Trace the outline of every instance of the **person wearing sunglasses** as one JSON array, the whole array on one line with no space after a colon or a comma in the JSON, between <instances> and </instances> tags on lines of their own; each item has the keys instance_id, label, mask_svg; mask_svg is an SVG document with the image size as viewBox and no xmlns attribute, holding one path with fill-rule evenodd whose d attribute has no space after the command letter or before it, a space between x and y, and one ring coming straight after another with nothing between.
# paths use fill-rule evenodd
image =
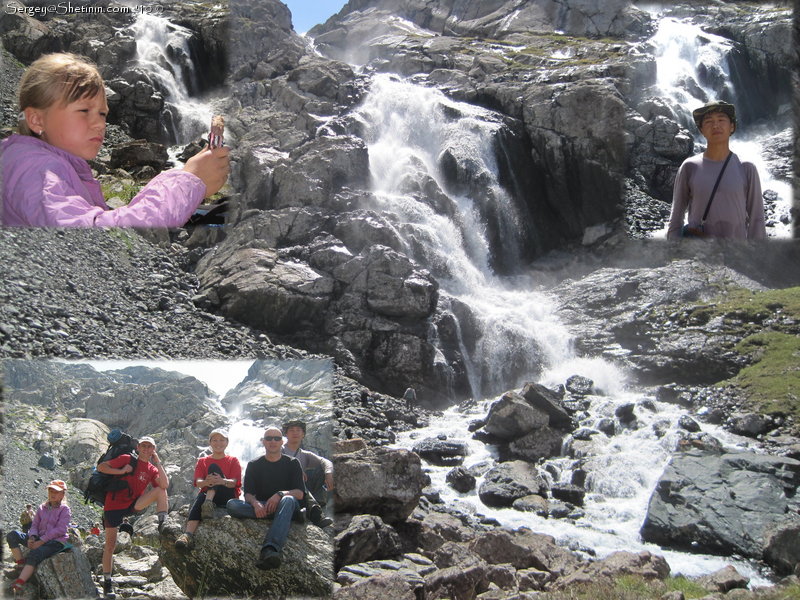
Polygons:
<instances>
[{"instance_id":1,"label":"person wearing sunglasses","mask_svg":"<svg viewBox=\"0 0 800 600\"><path fill-rule=\"evenodd\" d=\"M281 563L281 553L286 541L293 518L302 519L300 504L304 497L305 488L302 467L297 459L282 454L283 436L279 427L271 426L266 428L262 440L265 450L265 455L248 463L246 468L243 487L245 500L233 499L229 500L226 506L230 515L235 518L273 519L262 544L256 566L261 569L277 569Z\"/></svg>"}]
</instances>

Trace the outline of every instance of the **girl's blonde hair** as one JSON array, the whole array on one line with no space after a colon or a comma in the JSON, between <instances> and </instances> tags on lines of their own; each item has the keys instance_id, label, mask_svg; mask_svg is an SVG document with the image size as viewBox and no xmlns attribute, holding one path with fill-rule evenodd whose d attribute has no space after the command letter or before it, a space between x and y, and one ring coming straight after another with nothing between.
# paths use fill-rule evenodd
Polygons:
<instances>
[{"instance_id":1,"label":"girl's blonde hair","mask_svg":"<svg viewBox=\"0 0 800 600\"><path fill-rule=\"evenodd\" d=\"M56 104L65 105L85 97L93 97L99 93L105 93L104 82L95 65L87 59L71 53L55 53L42 56L31 64L23 76L19 88L19 103L20 117L17 131L23 135L37 136L29 126L22 113L27 108L46 109Z\"/></svg>"}]
</instances>

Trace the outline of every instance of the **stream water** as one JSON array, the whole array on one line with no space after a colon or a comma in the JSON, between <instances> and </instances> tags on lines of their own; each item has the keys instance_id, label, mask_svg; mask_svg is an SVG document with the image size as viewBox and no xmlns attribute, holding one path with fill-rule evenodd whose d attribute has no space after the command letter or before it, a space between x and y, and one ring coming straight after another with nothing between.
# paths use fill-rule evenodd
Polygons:
<instances>
[{"instance_id":1,"label":"stream water","mask_svg":"<svg viewBox=\"0 0 800 600\"><path fill-rule=\"evenodd\" d=\"M574 549L592 549L600 557L616 550L647 549L665 556L675 573L699 576L731 563L756 586L769 583L755 564L726 558L668 551L642 542L638 536L650 496L678 439L677 421L684 412L676 406L657 403L613 365L599 358L579 358L573 351L570 334L557 315L552 298L538 289L535 281L518 275L500 276L492 269L492 253L518 251L519 235L512 231L519 219L511 200L498 184L497 166L489 149L500 125L498 114L449 99L438 91L392 75L375 75L370 92L357 113L366 126L375 209L390 223L405 245L405 251L437 277L443 293L470 307L474 318L460 327L474 327L475 344L462 343L473 399L472 408L451 408L427 427L398 435L397 446L410 449L418 439L441 436L467 442L470 450L464 466L491 466L497 461L497 448L472 439L467 427L472 420L484 417L497 394L531 380L550 386L563 384L570 375L579 374L592 379L598 392L580 426L595 427L601 418L614 418L615 408L629 402L637 403L637 427L624 429L614 436L595 435L579 457L570 457L568 440L563 455L548 461L540 470L552 481L567 481L578 466L587 472L587 495L582 517L549 520L512 509L490 509L481 503L475 491L463 494L453 491L444 480L449 467L427 466L434 486L448 505L493 517L508 527L526 526L551 535ZM443 157L452 156L456 147L456 159L482 186L471 193L449 193ZM492 247L480 202L492 197L508 235L503 237L503 247ZM704 424L703 429L729 446L744 446L746 442ZM667 433L659 438L653 425L658 422ZM423 182L424 194L414 183Z\"/></svg>"}]
</instances>

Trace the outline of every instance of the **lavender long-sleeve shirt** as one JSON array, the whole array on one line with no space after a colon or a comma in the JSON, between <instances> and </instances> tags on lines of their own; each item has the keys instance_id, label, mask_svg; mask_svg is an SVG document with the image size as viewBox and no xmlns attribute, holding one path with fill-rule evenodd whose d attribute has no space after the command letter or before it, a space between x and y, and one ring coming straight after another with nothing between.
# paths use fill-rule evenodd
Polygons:
<instances>
[{"instance_id":1,"label":"lavender long-sleeve shirt","mask_svg":"<svg viewBox=\"0 0 800 600\"><path fill-rule=\"evenodd\" d=\"M128 205L111 210L105 202L99 183L94 178L87 162L83 159L34 137L14 134L0 144L0 160L2 164L2 202L0 220L6 226L63 227L177 227L184 224L203 200L206 188L201 178L185 171L174 169L161 174L150 181Z\"/></svg>"},{"instance_id":2,"label":"lavender long-sleeve shirt","mask_svg":"<svg viewBox=\"0 0 800 600\"><path fill-rule=\"evenodd\" d=\"M35 516L31 527L28 532L29 536L33 535L38 536L41 541L46 542L53 540L64 542L68 541L68 536L67 531L71 517L71 509L65 504L60 504L55 507L51 507L47 501L39 507Z\"/></svg>"},{"instance_id":3,"label":"lavender long-sleeve shirt","mask_svg":"<svg viewBox=\"0 0 800 600\"><path fill-rule=\"evenodd\" d=\"M760 180L755 164L740 160L737 155L733 154L724 172L704 225L705 234L712 237L742 239L766 239L764 211ZM701 153L685 160L679 169L674 183L672 209L668 231L668 238L680 238L685 215L688 211L688 224L694 228L700 224L713 188L724 162L707 159Z\"/></svg>"}]
</instances>

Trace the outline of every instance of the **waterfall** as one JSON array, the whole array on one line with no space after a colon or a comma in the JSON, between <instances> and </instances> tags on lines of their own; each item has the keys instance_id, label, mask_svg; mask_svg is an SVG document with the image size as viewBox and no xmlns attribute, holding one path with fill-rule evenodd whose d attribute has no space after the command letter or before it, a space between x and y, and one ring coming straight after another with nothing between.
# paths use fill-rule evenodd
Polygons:
<instances>
[{"instance_id":1,"label":"waterfall","mask_svg":"<svg viewBox=\"0 0 800 600\"><path fill-rule=\"evenodd\" d=\"M196 87L194 66L189 41L194 33L190 30L174 24L162 17L140 12L131 28L136 41L136 59L139 66L152 78L158 82L165 95L165 108L163 118L176 144L185 144L199 137L208 131L212 112L210 106L192 97L191 93Z\"/></svg>"},{"instance_id":2,"label":"waterfall","mask_svg":"<svg viewBox=\"0 0 800 600\"><path fill-rule=\"evenodd\" d=\"M705 140L696 127L691 116L692 110L712 100L723 100L736 105L739 124L730 142L731 148L738 156L754 163L758 170L763 192L770 191L771 200L766 206L768 235L772 237L791 237L790 211L793 197L790 182L773 179L768 170L762 151L769 137L781 131L776 122L748 128L747 123L754 116L746 114L746 104L738 101L738 94L732 83L731 59L734 43L726 38L708 33L689 19L663 17L659 19L658 29L650 41L656 58L657 74L656 94L667 102L681 124L693 134L696 144L705 145Z\"/></svg>"},{"instance_id":3,"label":"waterfall","mask_svg":"<svg viewBox=\"0 0 800 600\"><path fill-rule=\"evenodd\" d=\"M586 473L586 498L582 513L569 519L544 518L510 508L492 509L482 504L475 492L457 493L444 480L450 467L425 466L445 505L485 515L511 527L525 526L550 535L576 550L591 548L601 557L617 550L648 550L665 556L675 571L690 575L708 573L731 563L755 582L765 582L750 562L673 552L639 541L639 531L653 490L680 436L677 423L684 410L658 402L627 382L624 372L602 359L576 357L567 328L559 321L552 298L536 289L535 282L523 275L500 275L492 265L495 252L518 252L523 236L516 208L497 183L497 165L492 150L501 122L493 112L449 99L439 91L388 75L376 75L359 114L368 144L374 201L371 207L389 221L401 239L407 254L437 277L443 294L454 305L467 305L473 317L456 319L463 333L458 341L476 402L468 409L452 407L422 429L399 433L395 446L410 449L418 439L441 436L466 442L470 451L463 466L482 466L483 473L499 460L499 448L471 438L470 422L485 417L496 395L525 381L537 381L549 387L564 383L570 375L579 374L591 378L597 391L579 427L596 428L600 419L614 419L616 409L626 403L636 403L638 424L610 436L597 434L573 453L568 450L575 441L568 437L564 455L545 461L540 471L553 482L568 482L578 467ZM720 429L704 426L704 430L732 445L745 443ZM502 248L488 233L492 217L501 220ZM453 186L452 172L470 174L472 185ZM487 210L483 203L492 201L495 211Z\"/></svg>"},{"instance_id":4,"label":"waterfall","mask_svg":"<svg viewBox=\"0 0 800 600\"><path fill-rule=\"evenodd\" d=\"M561 363L571 352L567 330L552 316L553 303L546 295L532 291L534 284L523 276L498 276L496 263L520 265L526 233L519 207L498 181L498 165L494 150L502 123L500 115L489 110L449 99L439 91L380 73L374 77L369 94L358 112L366 127L375 209L389 221L403 241L405 253L430 271L440 283L442 293L471 308L477 332L460 321L459 349L463 355L474 398L499 391L539 373L544 365Z\"/></svg>"}]
</instances>

